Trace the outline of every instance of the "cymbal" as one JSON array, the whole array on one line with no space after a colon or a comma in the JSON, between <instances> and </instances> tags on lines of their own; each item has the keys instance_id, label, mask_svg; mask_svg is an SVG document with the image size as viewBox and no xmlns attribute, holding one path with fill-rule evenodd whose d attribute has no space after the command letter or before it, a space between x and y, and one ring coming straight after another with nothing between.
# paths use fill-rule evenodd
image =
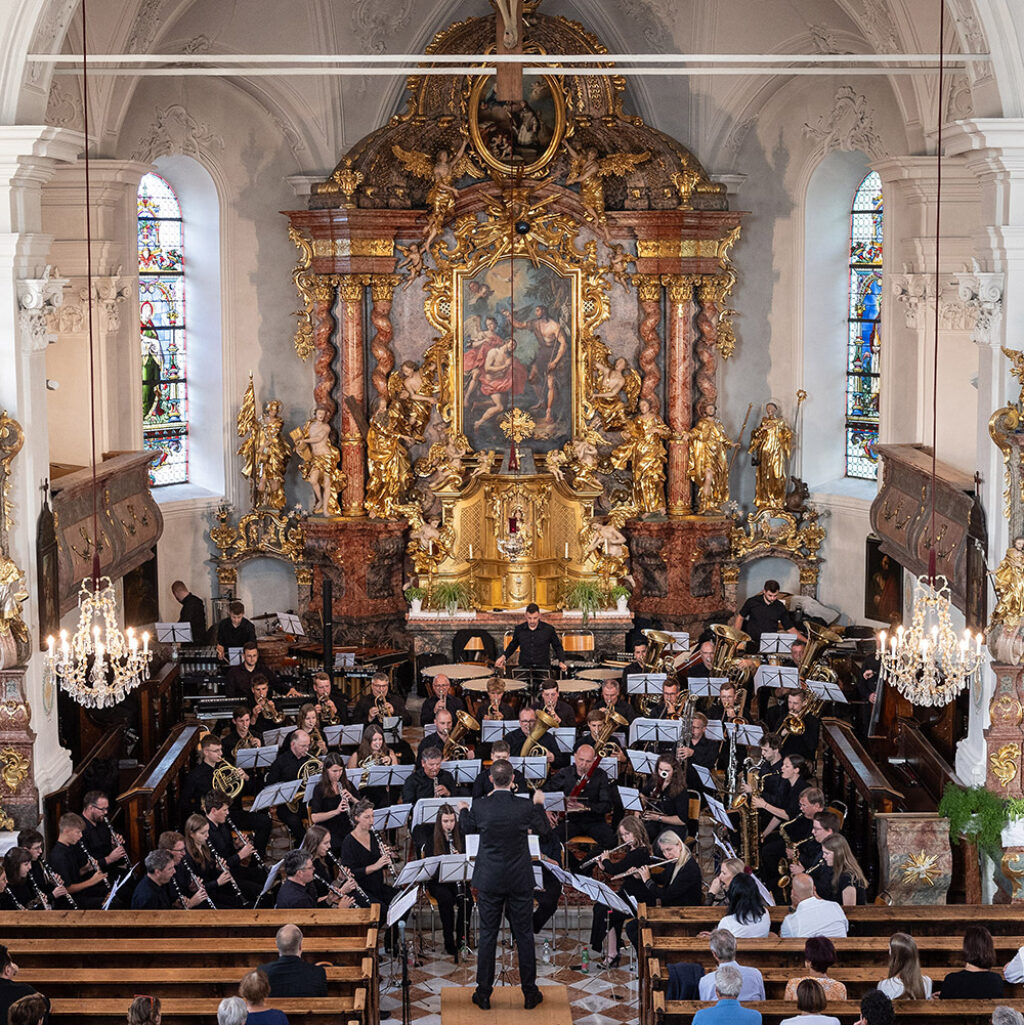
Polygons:
<instances>
[{"instance_id":1,"label":"cymbal","mask_svg":"<svg viewBox=\"0 0 1024 1025\"><path fill-rule=\"evenodd\" d=\"M451 679L462 680L493 676L493 671L487 665L458 663L460 664L447 664L430 666L422 670L423 675L433 678L438 675L444 675Z\"/></svg>"},{"instance_id":2,"label":"cymbal","mask_svg":"<svg viewBox=\"0 0 1024 1025\"><path fill-rule=\"evenodd\" d=\"M578 678L597 681L602 681L612 679L620 679L622 675L621 670L609 668L595 668L582 671L577 674Z\"/></svg>"}]
</instances>

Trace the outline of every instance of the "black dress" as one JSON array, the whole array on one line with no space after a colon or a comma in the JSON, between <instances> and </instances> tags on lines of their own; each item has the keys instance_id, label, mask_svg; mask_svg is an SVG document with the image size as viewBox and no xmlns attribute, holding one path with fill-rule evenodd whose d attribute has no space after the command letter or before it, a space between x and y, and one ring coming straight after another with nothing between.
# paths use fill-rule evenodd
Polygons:
<instances>
[{"instance_id":1,"label":"black dress","mask_svg":"<svg viewBox=\"0 0 1024 1025\"><path fill-rule=\"evenodd\" d=\"M702 879L700 869L695 858L691 857L677 872L672 865L666 865L660 878L665 880L664 884L656 881L654 876L643 887L639 900L652 904L660 899L662 907L700 906L703 902L701 885ZM625 930L634 948L638 947L639 935L637 918L627 921Z\"/></svg>"},{"instance_id":2,"label":"black dress","mask_svg":"<svg viewBox=\"0 0 1024 1025\"><path fill-rule=\"evenodd\" d=\"M367 868L379 860L382 855L375 835L370 834L370 848L366 848L350 832L342 842L339 857L340 862L348 868L361 888L365 891L372 901L381 905L382 921L386 916L386 911L396 891L386 880L386 867L367 873Z\"/></svg>"},{"instance_id":3,"label":"black dress","mask_svg":"<svg viewBox=\"0 0 1024 1025\"><path fill-rule=\"evenodd\" d=\"M1004 995L1004 985L1002 977L997 973L989 971L969 971L965 969L947 974L943 981L939 995L939 999L977 999L992 1000L1001 999Z\"/></svg>"},{"instance_id":4,"label":"black dress","mask_svg":"<svg viewBox=\"0 0 1024 1025\"><path fill-rule=\"evenodd\" d=\"M864 886L854 881L853 875L849 872L845 872L832 884L832 891L834 895L832 899L841 904L843 891L848 887L854 887L856 894L856 905L862 905L866 904L866 891ZM965 973L964 974L976 975L980 973Z\"/></svg>"},{"instance_id":5,"label":"black dress","mask_svg":"<svg viewBox=\"0 0 1024 1025\"><path fill-rule=\"evenodd\" d=\"M622 912L611 910L604 904L594 903L591 936L591 948L596 951L601 951L605 935L610 929L614 930L621 946L621 930L626 917ZM602 858L595 869L595 877L600 878L602 873L606 877L622 874L633 868L649 864L651 860L650 852L643 848L637 848L627 852L625 857L620 862ZM630 895L638 901L648 900L646 885L637 876L625 876L621 881L620 892Z\"/></svg>"},{"instance_id":6,"label":"black dress","mask_svg":"<svg viewBox=\"0 0 1024 1025\"><path fill-rule=\"evenodd\" d=\"M441 883L434 877L427 882L427 888L431 896L436 900L444 938L445 951L450 955L454 955L466 934L465 922L473 903L473 899L468 881L460 883ZM443 843L436 849L431 835L426 847L430 855L447 855L453 852Z\"/></svg>"},{"instance_id":7,"label":"black dress","mask_svg":"<svg viewBox=\"0 0 1024 1025\"><path fill-rule=\"evenodd\" d=\"M345 836L351 831L351 821L347 813L343 812L336 816L317 824L328 830L330 837L330 845L332 850L336 851L340 848ZM342 798L340 793L336 795L329 792L323 792L318 785L309 804L310 814L318 814L333 811L341 805ZM349 807L355 804L358 798L349 793Z\"/></svg>"},{"instance_id":8,"label":"black dress","mask_svg":"<svg viewBox=\"0 0 1024 1025\"><path fill-rule=\"evenodd\" d=\"M684 787L674 796L665 791L658 790L657 784L661 781L655 776L650 784L643 789L651 810L659 814L678 816L684 825L671 824L652 819L644 822L650 840L653 846L660 834L670 829L676 831L682 839L686 839L689 808L689 793Z\"/></svg>"},{"instance_id":9,"label":"black dress","mask_svg":"<svg viewBox=\"0 0 1024 1025\"><path fill-rule=\"evenodd\" d=\"M222 872L214 862L212 858L208 858L204 861L199 861L186 853L183 862L202 882L206 892L218 909L223 908L240 908L244 906L244 901L238 897L229 882L222 886L218 885L216 881Z\"/></svg>"},{"instance_id":10,"label":"black dress","mask_svg":"<svg viewBox=\"0 0 1024 1025\"><path fill-rule=\"evenodd\" d=\"M14 911L25 910L43 910L42 906L27 877L24 882L17 884L9 882L7 887L0 894L0 910Z\"/></svg>"}]
</instances>

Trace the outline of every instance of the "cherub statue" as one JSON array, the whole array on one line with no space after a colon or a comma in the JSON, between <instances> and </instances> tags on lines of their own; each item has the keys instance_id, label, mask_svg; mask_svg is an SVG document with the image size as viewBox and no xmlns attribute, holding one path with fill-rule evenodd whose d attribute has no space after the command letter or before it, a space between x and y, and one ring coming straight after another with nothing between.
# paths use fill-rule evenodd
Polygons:
<instances>
[{"instance_id":1,"label":"cherub statue","mask_svg":"<svg viewBox=\"0 0 1024 1025\"><path fill-rule=\"evenodd\" d=\"M422 441L433 407L438 401L427 389L419 364L408 359L402 363L398 371L392 373L388 380L388 391L393 405L397 406L403 420L403 433L410 436L416 441Z\"/></svg>"},{"instance_id":2,"label":"cherub statue","mask_svg":"<svg viewBox=\"0 0 1024 1025\"><path fill-rule=\"evenodd\" d=\"M427 456L417 461L415 468L416 475L420 477L430 477L430 487L432 491L457 489L461 487L465 471L464 458L469 450L468 441L460 434L432 444Z\"/></svg>"},{"instance_id":3,"label":"cherub statue","mask_svg":"<svg viewBox=\"0 0 1024 1025\"><path fill-rule=\"evenodd\" d=\"M370 421L366 439L368 476L364 502L368 516L380 519L393 518L413 483L410 458L404 443L413 443L414 439L403 433L403 417L396 403L380 405Z\"/></svg>"},{"instance_id":4,"label":"cherub statue","mask_svg":"<svg viewBox=\"0 0 1024 1025\"><path fill-rule=\"evenodd\" d=\"M426 199L430 209L425 228L421 248L425 253L449 219L454 208L457 195L453 182L465 176L479 178L483 176L470 157L465 154L468 143L468 138L463 141L455 157L451 160L449 150L445 148L440 149L433 160L425 153L413 150L406 150L396 144L392 146L392 151L410 173L432 183Z\"/></svg>"},{"instance_id":5,"label":"cherub statue","mask_svg":"<svg viewBox=\"0 0 1024 1025\"><path fill-rule=\"evenodd\" d=\"M1010 628L1018 627L1024 619L1024 536L1016 536L995 572L991 573L994 588L997 595L997 603L991 615L989 627L1001 623Z\"/></svg>"},{"instance_id":6,"label":"cherub statue","mask_svg":"<svg viewBox=\"0 0 1024 1025\"><path fill-rule=\"evenodd\" d=\"M671 430L652 409L648 400L641 399L638 406L638 415L628 422L622 433L625 440L611 452L612 465L619 469L631 468L633 499L638 515L664 514L666 507L664 489L667 453L662 439L671 436Z\"/></svg>"},{"instance_id":7,"label":"cherub statue","mask_svg":"<svg viewBox=\"0 0 1024 1025\"><path fill-rule=\"evenodd\" d=\"M396 245L403 258L396 265L396 273L407 271L404 278L403 287L407 286L424 272L427 253L426 245L413 241L407 246Z\"/></svg>"},{"instance_id":8,"label":"cherub statue","mask_svg":"<svg viewBox=\"0 0 1024 1025\"><path fill-rule=\"evenodd\" d=\"M589 147L584 151L577 151L566 141L565 146L572 158L566 185L581 184L581 200L586 218L608 246L612 245L609 234L605 209L605 194L604 177L625 175L650 158L650 151L637 154L627 153L613 153L600 158L596 147Z\"/></svg>"},{"instance_id":9,"label":"cherub statue","mask_svg":"<svg viewBox=\"0 0 1024 1025\"><path fill-rule=\"evenodd\" d=\"M627 539L621 529L631 510L627 507L613 509L604 521L592 520L585 526L580 540L584 558L593 557L598 575L605 581L607 587L620 580L626 580L632 585L634 581L632 575L628 572L627 561L630 556Z\"/></svg>"},{"instance_id":10,"label":"cherub statue","mask_svg":"<svg viewBox=\"0 0 1024 1025\"><path fill-rule=\"evenodd\" d=\"M615 281L620 284L628 291L631 286L629 274L629 264L636 262L636 258L628 254L621 243L615 243L610 248L609 269Z\"/></svg>"},{"instance_id":11,"label":"cherub statue","mask_svg":"<svg viewBox=\"0 0 1024 1025\"><path fill-rule=\"evenodd\" d=\"M328 410L323 407L318 407L303 427L292 432L291 436L297 453L303 461L300 470L303 479L309 482L313 491L314 501L312 511L314 515L339 516L341 511L337 495L348 485L347 475L340 469L341 453L332 441L332 430L328 420Z\"/></svg>"},{"instance_id":12,"label":"cherub statue","mask_svg":"<svg viewBox=\"0 0 1024 1025\"><path fill-rule=\"evenodd\" d=\"M494 450L485 450L477 453L477 463L470 476L470 480L474 480L492 471L495 465L499 460L498 453Z\"/></svg>"},{"instance_id":13,"label":"cherub statue","mask_svg":"<svg viewBox=\"0 0 1024 1025\"><path fill-rule=\"evenodd\" d=\"M610 366L606 355L595 369L595 389L591 396L591 401L600 418L603 429L607 431L617 431L622 429L626 422L627 414L636 410L642 382L639 374L630 368L627 360L623 357L616 358ZM624 392L626 397L622 398Z\"/></svg>"},{"instance_id":14,"label":"cherub statue","mask_svg":"<svg viewBox=\"0 0 1024 1025\"><path fill-rule=\"evenodd\" d=\"M545 460L545 467L557 481L562 482L565 480L564 471L568 462L568 457L564 451L560 449L553 449L546 453Z\"/></svg>"},{"instance_id":15,"label":"cherub statue","mask_svg":"<svg viewBox=\"0 0 1024 1025\"><path fill-rule=\"evenodd\" d=\"M755 506L759 509L781 509L784 503L787 477L787 462L790 456L794 432L779 415L779 408L774 402L768 402L765 407L765 415L751 435L748 451L756 468Z\"/></svg>"},{"instance_id":16,"label":"cherub statue","mask_svg":"<svg viewBox=\"0 0 1024 1025\"><path fill-rule=\"evenodd\" d=\"M739 444L729 439L722 423L716 416L716 407L711 402L701 406L703 415L687 433L689 440L689 478L698 486L697 512L702 515L721 513L723 507L729 500L729 449Z\"/></svg>"},{"instance_id":17,"label":"cherub statue","mask_svg":"<svg viewBox=\"0 0 1024 1025\"><path fill-rule=\"evenodd\" d=\"M599 460L597 444L601 438L595 432L587 427L583 433L574 437L565 447L566 456L569 456L575 473L574 486L578 489L590 489L603 490L603 486L597 475Z\"/></svg>"}]
</instances>

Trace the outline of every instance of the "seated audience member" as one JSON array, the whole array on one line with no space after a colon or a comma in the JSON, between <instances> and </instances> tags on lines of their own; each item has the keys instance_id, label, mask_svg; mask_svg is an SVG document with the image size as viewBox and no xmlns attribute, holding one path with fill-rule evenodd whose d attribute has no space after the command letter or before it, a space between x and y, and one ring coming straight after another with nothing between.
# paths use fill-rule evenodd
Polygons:
<instances>
[{"instance_id":1,"label":"seated audience member","mask_svg":"<svg viewBox=\"0 0 1024 1025\"><path fill-rule=\"evenodd\" d=\"M266 1001L270 994L270 983L265 973L257 968L244 976L239 986L239 994L245 1002L248 1012L246 1021L247 1025L290 1025L287 1016L281 1011L266 1007Z\"/></svg>"},{"instance_id":2,"label":"seated audience member","mask_svg":"<svg viewBox=\"0 0 1024 1025\"><path fill-rule=\"evenodd\" d=\"M912 937L905 933L896 933L890 938L887 977L878 983L878 989L894 1001L901 998L919 1000L932 998L932 981L927 975L922 975L918 950L916 943Z\"/></svg>"},{"instance_id":3,"label":"seated audience member","mask_svg":"<svg viewBox=\"0 0 1024 1025\"><path fill-rule=\"evenodd\" d=\"M736 969L741 975L741 987L737 999L756 1001L765 1000L765 989L762 974L757 968L740 965L736 960L737 945L735 936L727 929L717 928L710 933L709 946L719 968L726 966ZM701 1000L709 1001L715 999L716 987L716 972L708 972L699 982L699 995Z\"/></svg>"},{"instance_id":4,"label":"seated audience member","mask_svg":"<svg viewBox=\"0 0 1024 1025\"><path fill-rule=\"evenodd\" d=\"M812 979L822 987L827 1001L847 1000L847 991L844 984L828 977L827 972L836 963L837 957L835 947L829 938L822 936L814 936L806 940L804 950L804 962L807 974L788 980L783 999L790 1000L796 999L798 986L805 979Z\"/></svg>"},{"instance_id":5,"label":"seated audience member","mask_svg":"<svg viewBox=\"0 0 1024 1025\"><path fill-rule=\"evenodd\" d=\"M736 938L758 938L770 935L771 921L770 914L754 879L745 873L740 873L732 879L727 892L728 907L727 914L718 922L718 929L728 929Z\"/></svg>"},{"instance_id":6,"label":"seated audience member","mask_svg":"<svg viewBox=\"0 0 1024 1025\"><path fill-rule=\"evenodd\" d=\"M861 1018L853 1025L894 1025L895 1019L895 1012L890 998L880 991L876 989L870 991L863 996L860 1005ZM1016 1025L1024 1025L1024 1023L1016 1023Z\"/></svg>"},{"instance_id":7,"label":"seated audience member","mask_svg":"<svg viewBox=\"0 0 1024 1025\"><path fill-rule=\"evenodd\" d=\"M159 998L147 995L136 995L129 1007L127 1019L128 1025L160 1025L161 1019L161 1002Z\"/></svg>"},{"instance_id":8,"label":"seated audience member","mask_svg":"<svg viewBox=\"0 0 1024 1025\"><path fill-rule=\"evenodd\" d=\"M821 842L821 855L825 865L830 869L830 883L832 892L836 900L844 906L862 905L866 903L866 877L853 854L848 842L841 834L833 833Z\"/></svg>"},{"instance_id":9,"label":"seated audience member","mask_svg":"<svg viewBox=\"0 0 1024 1025\"><path fill-rule=\"evenodd\" d=\"M22 999L35 998L42 1001L44 1017L48 1020L49 1004L48 1000L40 995L30 984L14 982L20 967L13 961L6 946L0 945L0 1022L8 1022L10 1009ZM23 1020L31 1021L31 1025L36 1025L39 1017Z\"/></svg>"},{"instance_id":10,"label":"seated audience member","mask_svg":"<svg viewBox=\"0 0 1024 1025\"><path fill-rule=\"evenodd\" d=\"M739 997L743 982L741 973L737 968L730 965L722 965L715 972L715 989L718 995L718 1001L714 1006L700 1009L692 1018L692 1025L761 1025L762 1019L760 1012L740 1006Z\"/></svg>"},{"instance_id":11,"label":"seated audience member","mask_svg":"<svg viewBox=\"0 0 1024 1025\"><path fill-rule=\"evenodd\" d=\"M301 930L295 924L287 924L279 929L276 935L276 945L279 956L277 960L258 966L270 982L270 996L277 998L291 997L300 998L326 997L328 993L326 974L323 967L305 962L301 956L303 936Z\"/></svg>"},{"instance_id":12,"label":"seated audience member","mask_svg":"<svg viewBox=\"0 0 1024 1025\"><path fill-rule=\"evenodd\" d=\"M218 1006L217 1015L217 1025L245 1025L248 1015L248 1009L244 1000L238 996L223 999Z\"/></svg>"},{"instance_id":13,"label":"seated audience member","mask_svg":"<svg viewBox=\"0 0 1024 1025\"><path fill-rule=\"evenodd\" d=\"M796 937L819 936L842 937L848 935L849 923L841 906L831 901L824 901L817 897L814 888L813 880L806 874L793 876L792 885L792 896L794 911L784 918L780 930L781 938Z\"/></svg>"},{"instance_id":14,"label":"seated audience member","mask_svg":"<svg viewBox=\"0 0 1024 1025\"><path fill-rule=\"evenodd\" d=\"M1006 982L1013 983L1019 983L1024 982L1024 947L1020 947L1013 959L1004 966L1003 971L1003 976Z\"/></svg>"},{"instance_id":15,"label":"seated audience member","mask_svg":"<svg viewBox=\"0 0 1024 1025\"><path fill-rule=\"evenodd\" d=\"M5 1020L9 1025L41 1025L48 1021L48 1005L46 999L38 994L32 994L20 998L13 1003L7 1013ZM130 1024L133 1019L129 1018Z\"/></svg>"},{"instance_id":16,"label":"seated audience member","mask_svg":"<svg viewBox=\"0 0 1024 1025\"><path fill-rule=\"evenodd\" d=\"M993 1000L1004 997L1004 985L999 973L991 971L995 958L993 939L988 929L982 926L973 925L966 928L963 943L965 969L947 974L942 982L939 994L939 999L980 999Z\"/></svg>"},{"instance_id":17,"label":"seated audience member","mask_svg":"<svg viewBox=\"0 0 1024 1025\"><path fill-rule=\"evenodd\" d=\"M816 980L808 978L801 981L797 987L797 1004L800 1014L783 1020L780 1025L842 1025L837 1017L821 1013L827 1008L827 1000L824 989Z\"/></svg>"},{"instance_id":18,"label":"seated audience member","mask_svg":"<svg viewBox=\"0 0 1024 1025\"><path fill-rule=\"evenodd\" d=\"M997 1005L993 1010L991 1021L991 1025L1024 1025L1024 1015L1017 1011L1005 1005ZM865 1023L865 1025L872 1025L872 1023Z\"/></svg>"},{"instance_id":19,"label":"seated audience member","mask_svg":"<svg viewBox=\"0 0 1024 1025\"><path fill-rule=\"evenodd\" d=\"M714 905L728 903L728 889L733 879L739 874L743 874L745 870L744 862L738 858L729 858L722 861L720 867L719 874L713 879L708 888L709 904Z\"/></svg>"}]
</instances>

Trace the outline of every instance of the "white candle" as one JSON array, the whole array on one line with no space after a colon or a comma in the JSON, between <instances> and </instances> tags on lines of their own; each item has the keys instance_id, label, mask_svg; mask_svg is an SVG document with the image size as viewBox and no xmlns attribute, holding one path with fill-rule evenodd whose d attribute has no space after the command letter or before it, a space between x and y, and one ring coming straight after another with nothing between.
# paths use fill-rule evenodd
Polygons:
<instances>
[{"instance_id":1,"label":"white candle","mask_svg":"<svg viewBox=\"0 0 1024 1025\"><path fill-rule=\"evenodd\" d=\"M52 659L54 655L55 638L50 634L47 639L48 649L48 656Z\"/></svg>"},{"instance_id":2,"label":"white candle","mask_svg":"<svg viewBox=\"0 0 1024 1025\"><path fill-rule=\"evenodd\" d=\"M879 646L880 650L884 651L887 641L887 631L881 631L879 638Z\"/></svg>"},{"instance_id":3,"label":"white candle","mask_svg":"<svg viewBox=\"0 0 1024 1025\"><path fill-rule=\"evenodd\" d=\"M469 560L472 561L473 559L473 547L471 542L469 545Z\"/></svg>"},{"instance_id":4,"label":"white candle","mask_svg":"<svg viewBox=\"0 0 1024 1025\"><path fill-rule=\"evenodd\" d=\"M564 558L567 559L569 558L569 546L567 541L565 544L564 554Z\"/></svg>"}]
</instances>

